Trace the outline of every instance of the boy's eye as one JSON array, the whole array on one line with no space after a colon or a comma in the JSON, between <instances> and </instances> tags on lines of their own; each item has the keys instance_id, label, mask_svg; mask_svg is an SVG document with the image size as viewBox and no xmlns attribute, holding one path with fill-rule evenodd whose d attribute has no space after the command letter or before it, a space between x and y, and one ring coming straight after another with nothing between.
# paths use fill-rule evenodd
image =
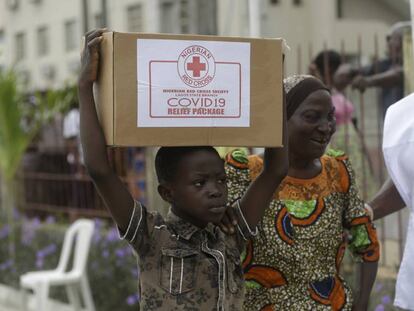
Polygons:
<instances>
[{"instance_id":1,"label":"boy's eye","mask_svg":"<svg viewBox=\"0 0 414 311\"><path fill-rule=\"evenodd\" d=\"M224 178L220 178L218 181L219 184L225 184L227 180L226 181L226 177L222 177Z\"/></svg>"},{"instance_id":2,"label":"boy's eye","mask_svg":"<svg viewBox=\"0 0 414 311\"><path fill-rule=\"evenodd\" d=\"M200 180L199 181L195 181L194 184L194 186L199 187L203 186L205 182L206 181Z\"/></svg>"}]
</instances>

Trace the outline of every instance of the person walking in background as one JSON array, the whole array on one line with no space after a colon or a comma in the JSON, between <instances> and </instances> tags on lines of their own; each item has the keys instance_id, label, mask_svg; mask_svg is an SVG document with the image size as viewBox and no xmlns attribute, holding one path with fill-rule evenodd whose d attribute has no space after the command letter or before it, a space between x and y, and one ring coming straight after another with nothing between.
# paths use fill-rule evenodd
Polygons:
<instances>
[{"instance_id":1,"label":"person walking in background","mask_svg":"<svg viewBox=\"0 0 414 311\"><path fill-rule=\"evenodd\" d=\"M395 305L401 308L409 310L414 310L414 283L412 279L414 275L414 167L413 163L414 145L414 93L391 106L388 110L385 117L383 143L383 152L386 165L390 178L383 186L370 203L373 213L373 219L377 220L400 210L406 206L410 209L410 213L404 253L397 279L396 288Z\"/></svg>"},{"instance_id":2,"label":"person walking in background","mask_svg":"<svg viewBox=\"0 0 414 311\"><path fill-rule=\"evenodd\" d=\"M399 100L404 97L404 81L403 64L402 41L404 31L411 29L410 22L399 22L392 26L389 34L386 38L388 48L386 57L372 64L359 69L349 64L345 64L339 67L335 75L333 83L338 89L343 89L350 84L354 88L362 92L371 87L378 87L382 90L378 106L383 116L383 118L388 107Z\"/></svg>"}]
</instances>

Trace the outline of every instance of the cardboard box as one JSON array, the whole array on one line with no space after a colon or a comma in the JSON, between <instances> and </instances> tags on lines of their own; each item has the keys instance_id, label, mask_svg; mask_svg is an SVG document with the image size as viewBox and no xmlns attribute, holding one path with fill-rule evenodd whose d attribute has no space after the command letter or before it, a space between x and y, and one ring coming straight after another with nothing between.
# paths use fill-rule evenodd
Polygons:
<instances>
[{"instance_id":1,"label":"cardboard box","mask_svg":"<svg viewBox=\"0 0 414 311\"><path fill-rule=\"evenodd\" d=\"M101 49L101 55L98 81L95 86L95 95L98 115L105 134L107 144L113 146L171 146L200 145L227 146L280 146L282 141L281 125L282 115L282 55L283 39L261 39L189 35L148 34L110 32L104 34Z\"/></svg>"}]
</instances>

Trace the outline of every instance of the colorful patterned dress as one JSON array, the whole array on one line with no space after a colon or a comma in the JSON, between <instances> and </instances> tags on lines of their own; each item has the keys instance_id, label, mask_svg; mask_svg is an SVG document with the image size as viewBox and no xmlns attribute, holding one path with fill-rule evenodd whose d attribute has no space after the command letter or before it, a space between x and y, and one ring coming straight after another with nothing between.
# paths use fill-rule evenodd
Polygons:
<instances>
[{"instance_id":1,"label":"colorful patterned dress","mask_svg":"<svg viewBox=\"0 0 414 311\"><path fill-rule=\"evenodd\" d=\"M339 269L347 244L358 261L374 262L379 260L379 247L375 229L365 211L363 201L359 198L355 184L353 171L345 154L332 154L321 157L322 171L318 176L310 179L299 179L288 176L282 182L259 226L259 234L249 243L243 258L243 266L246 282L246 298L243 310L284 310L288 311L301 310L352 310L352 292L339 274ZM247 157L237 150L226 157L230 202L234 201L244 193L251 181L260 173L263 163L262 159L257 156Z\"/></svg>"}]
</instances>

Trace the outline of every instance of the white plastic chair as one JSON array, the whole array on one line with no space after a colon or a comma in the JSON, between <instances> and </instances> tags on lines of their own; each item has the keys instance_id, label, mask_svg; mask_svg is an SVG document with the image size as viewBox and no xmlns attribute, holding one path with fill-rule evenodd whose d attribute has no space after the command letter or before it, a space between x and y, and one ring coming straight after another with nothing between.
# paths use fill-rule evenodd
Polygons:
<instances>
[{"instance_id":1,"label":"white plastic chair","mask_svg":"<svg viewBox=\"0 0 414 311\"><path fill-rule=\"evenodd\" d=\"M23 310L27 310L27 295L29 289L33 290L36 300L36 310L47 311L49 291L50 286L65 286L69 301L74 310L81 310L80 293L83 299L83 303L88 311L95 311L95 308L86 272L87 261L90 247L90 244L94 229L94 222L86 219L80 219L73 223L69 228L65 234L64 241L61 254L57 268L54 270L31 272L25 274L20 277L20 284L22 295L22 304ZM71 257L72 249L74 250L73 257L73 264L71 271L66 271Z\"/></svg>"}]
</instances>

